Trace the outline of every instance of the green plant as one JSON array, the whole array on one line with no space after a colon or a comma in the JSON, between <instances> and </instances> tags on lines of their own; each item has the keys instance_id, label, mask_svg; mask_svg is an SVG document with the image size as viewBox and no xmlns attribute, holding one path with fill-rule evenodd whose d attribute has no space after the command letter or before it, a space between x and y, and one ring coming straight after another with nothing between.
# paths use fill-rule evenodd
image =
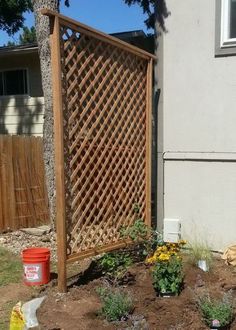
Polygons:
<instances>
[{"instance_id":1,"label":"green plant","mask_svg":"<svg viewBox=\"0 0 236 330\"><path fill-rule=\"evenodd\" d=\"M121 236L125 237L129 237L131 239L135 242L146 239L148 235L149 233L150 235L150 230L147 225L146 225L142 219L137 219L132 226L128 227L124 227L120 229Z\"/></svg>"},{"instance_id":2,"label":"green plant","mask_svg":"<svg viewBox=\"0 0 236 330\"><path fill-rule=\"evenodd\" d=\"M179 294L183 281L182 259L178 256L173 255L165 258L162 260L158 260L154 265L152 269L153 285L156 290L158 293L162 293L169 292L175 294Z\"/></svg>"},{"instance_id":3,"label":"green plant","mask_svg":"<svg viewBox=\"0 0 236 330\"><path fill-rule=\"evenodd\" d=\"M190 261L193 265L197 265L199 260L205 260L208 267L209 268L211 267L213 258L213 255L209 246L206 242L201 242L196 240L196 241L193 242L189 244L189 257Z\"/></svg>"},{"instance_id":4,"label":"green plant","mask_svg":"<svg viewBox=\"0 0 236 330\"><path fill-rule=\"evenodd\" d=\"M211 297L210 297L209 293L206 293L198 298L197 301L199 307L201 311L202 316L205 322L208 326L221 326L221 327L229 325L232 322L234 314L234 301L232 296L232 292L227 292L229 293L224 293L223 297L220 299L215 299Z\"/></svg>"},{"instance_id":5,"label":"green plant","mask_svg":"<svg viewBox=\"0 0 236 330\"><path fill-rule=\"evenodd\" d=\"M122 319L126 319L133 309L133 302L131 297L126 293L117 290L115 291L111 291L110 289L102 287L97 289L97 293L99 294L102 304L102 309L101 307L100 314L102 315L109 321L117 321Z\"/></svg>"},{"instance_id":6,"label":"green plant","mask_svg":"<svg viewBox=\"0 0 236 330\"><path fill-rule=\"evenodd\" d=\"M127 253L110 252L105 254L100 258L98 262L102 269L103 274L116 279L120 279L124 275L128 268L128 267L132 265L133 261L130 255Z\"/></svg>"},{"instance_id":7,"label":"green plant","mask_svg":"<svg viewBox=\"0 0 236 330\"><path fill-rule=\"evenodd\" d=\"M134 241L135 242L137 242L141 240L145 240L150 233L150 229L144 222L140 214L140 207L138 203L134 203L133 206L133 211L135 215L135 222L130 226L124 226L120 228L120 233L122 237L127 237Z\"/></svg>"},{"instance_id":8,"label":"green plant","mask_svg":"<svg viewBox=\"0 0 236 330\"><path fill-rule=\"evenodd\" d=\"M140 250L142 250L142 254L146 256L152 253L156 248L158 246L163 244L163 240L162 237L159 232L146 225L140 215L140 207L136 202L133 206L133 210L136 216L136 219L134 223L130 226L124 226L120 228L120 233L121 237L130 239L135 243L139 244L140 246Z\"/></svg>"},{"instance_id":9,"label":"green plant","mask_svg":"<svg viewBox=\"0 0 236 330\"><path fill-rule=\"evenodd\" d=\"M180 252L183 247L186 243L186 241L185 240L181 240L176 243L171 243L169 242L159 246L158 247L152 256L150 256L146 259L146 263L148 264L152 264L158 261L168 261L171 256L178 256L179 259L180 257Z\"/></svg>"}]
</instances>

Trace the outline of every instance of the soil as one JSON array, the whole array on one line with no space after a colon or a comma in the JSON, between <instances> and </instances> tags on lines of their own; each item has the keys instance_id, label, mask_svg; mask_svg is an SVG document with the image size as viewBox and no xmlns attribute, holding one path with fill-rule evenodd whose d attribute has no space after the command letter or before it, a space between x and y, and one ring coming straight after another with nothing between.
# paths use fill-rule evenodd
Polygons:
<instances>
[{"instance_id":1,"label":"soil","mask_svg":"<svg viewBox=\"0 0 236 330\"><path fill-rule=\"evenodd\" d=\"M3 330L8 330L9 328L10 317L11 311L13 307L17 302L21 301L25 302L30 300L34 297L38 295L36 291L28 287L26 287L21 283L12 283L8 285L3 287L0 287L0 329Z\"/></svg>"},{"instance_id":2,"label":"soil","mask_svg":"<svg viewBox=\"0 0 236 330\"><path fill-rule=\"evenodd\" d=\"M217 256L209 273L204 272L198 268L193 266L186 262L184 266L185 272L185 278L184 287L181 293L178 297L163 298L157 297L152 285L152 281L150 271L144 263L140 263L136 264L129 269L129 274L134 275L135 280L125 285L120 285L121 289L129 293L133 298L135 307L132 315L125 321L109 323L98 315L98 311L101 307L100 300L96 292L96 288L103 286L107 283L106 279L95 273L91 276L86 276L90 273L86 272L78 282L69 288L68 293L64 294L57 293L56 287L48 288L46 290L47 297L43 304L38 311L38 318L40 325L40 329L47 330L90 330L94 329L98 330L102 329L153 330L183 330L181 329L201 330L208 329L203 322L195 301L195 294L203 291L207 289L211 295L218 296L231 289L236 299L236 274L233 268L227 265ZM231 329L236 329L236 319L231 325Z\"/></svg>"}]
</instances>

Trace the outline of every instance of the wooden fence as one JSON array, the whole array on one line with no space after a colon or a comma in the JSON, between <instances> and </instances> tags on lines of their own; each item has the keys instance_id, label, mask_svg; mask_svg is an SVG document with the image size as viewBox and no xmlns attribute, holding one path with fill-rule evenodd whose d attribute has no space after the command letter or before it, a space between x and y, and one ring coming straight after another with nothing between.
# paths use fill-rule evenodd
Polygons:
<instances>
[{"instance_id":1,"label":"wooden fence","mask_svg":"<svg viewBox=\"0 0 236 330\"><path fill-rule=\"evenodd\" d=\"M0 135L0 231L11 229L17 229L23 227L31 227L46 223L49 221L48 203L45 183L43 157L42 138L38 137L14 136Z\"/></svg>"}]
</instances>

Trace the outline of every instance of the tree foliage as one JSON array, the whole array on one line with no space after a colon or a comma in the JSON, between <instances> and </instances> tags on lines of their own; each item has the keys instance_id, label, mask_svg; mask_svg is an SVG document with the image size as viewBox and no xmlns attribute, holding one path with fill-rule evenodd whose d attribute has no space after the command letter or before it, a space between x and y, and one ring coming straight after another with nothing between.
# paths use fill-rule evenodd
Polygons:
<instances>
[{"instance_id":1,"label":"tree foliage","mask_svg":"<svg viewBox=\"0 0 236 330\"><path fill-rule=\"evenodd\" d=\"M138 4L143 10L144 14L147 14L148 18L144 21L148 29L152 28L153 30L155 25L155 21L157 20L161 27L163 31L166 31L165 24L165 18L167 18L170 13L169 12L166 5L166 1L164 0L124 0L126 4L130 6L134 4Z\"/></svg>"},{"instance_id":2,"label":"tree foliage","mask_svg":"<svg viewBox=\"0 0 236 330\"><path fill-rule=\"evenodd\" d=\"M31 0L0 0L0 29L5 31L10 35L12 35L20 30L24 25L25 17L24 19L24 14L27 12L33 11L32 2ZM69 5L69 0L64 0L65 5L68 7ZM58 0L58 4L60 1L62 0Z\"/></svg>"},{"instance_id":3,"label":"tree foliage","mask_svg":"<svg viewBox=\"0 0 236 330\"><path fill-rule=\"evenodd\" d=\"M1 0L0 3L0 29L1 29L5 31L10 35L16 33L19 29L23 27L24 21L25 20L24 15L27 11L28 12L32 10L31 0Z\"/></svg>"},{"instance_id":4,"label":"tree foliage","mask_svg":"<svg viewBox=\"0 0 236 330\"><path fill-rule=\"evenodd\" d=\"M32 28L24 27L23 26L23 31L21 35L19 37L19 44L22 45L26 44L33 43L37 42L36 34L36 30L34 26L30 27Z\"/></svg>"}]
</instances>

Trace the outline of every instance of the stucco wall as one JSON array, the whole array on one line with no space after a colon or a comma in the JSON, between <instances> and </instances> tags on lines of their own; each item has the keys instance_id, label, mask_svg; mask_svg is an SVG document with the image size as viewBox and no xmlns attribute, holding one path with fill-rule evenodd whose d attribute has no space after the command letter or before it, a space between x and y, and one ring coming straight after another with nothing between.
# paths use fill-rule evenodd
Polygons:
<instances>
[{"instance_id":1,"label":"stucco wall","mask_svg":"<svg viewBox=\"0 0 236 330\"><path fill-rule=\"evenodd\" d=\"M205 0L181 2L174 0L167 1L169 9L172 13L167 22L168 33L164 37L164 101L165 105L164 124L165 135L164 140L165 151L213 151L217 152L226 151L236 151L236 136L235 131L236 113L235 109L236 101L236 56L215 58L215 0Z\"/></svg>"},{"instance_id":2,"label":"stucco wall","mask_svg":"<svg viewBox=\"0 0 236 330\"><path fill-rule=\"evenodd\" d=\"M164 54L163 59L163 77L162 88L163 92L164 132L164 187L164 217L179 218L182 222L183 233L188 237L197 232L208 240L214 248L221 249L231 243L236 243L236 131L235 127L236 119L236 56L215 58L215 0L190 0L182 2L174 0L168 0L167 4L171 14L167 21L168 32L163 39Z\"/></svg>"},{"instance_id":3,"label":"stucco wall","mask_svg":"<svg viewBox=\"0 0 236 330\"><path fill-rule=\"evenodd\" d=\"M178 218L181 220L183 237L191 241L197 239L208 243L213 248L219 250L224 249L227 245L236 243L236 168L235 162L179 161L165 161L165 215L170 218Z\"/></svg>"},{"instance_id":4,"label":"stucco wall","mask_svg":"<svg viewBox=\"0 0 236 330\"><path fill-rule=\"evenodd\" d=\"M32 53L22 54L9 54L0 56L0 71L10 69L27 69L28 77L29 95L25 96L0 96L0 134L25 134L42 135L43 131L44 100L42 91L41 82L40 66L37 52Z\"/></svg>"}]
</instances>

